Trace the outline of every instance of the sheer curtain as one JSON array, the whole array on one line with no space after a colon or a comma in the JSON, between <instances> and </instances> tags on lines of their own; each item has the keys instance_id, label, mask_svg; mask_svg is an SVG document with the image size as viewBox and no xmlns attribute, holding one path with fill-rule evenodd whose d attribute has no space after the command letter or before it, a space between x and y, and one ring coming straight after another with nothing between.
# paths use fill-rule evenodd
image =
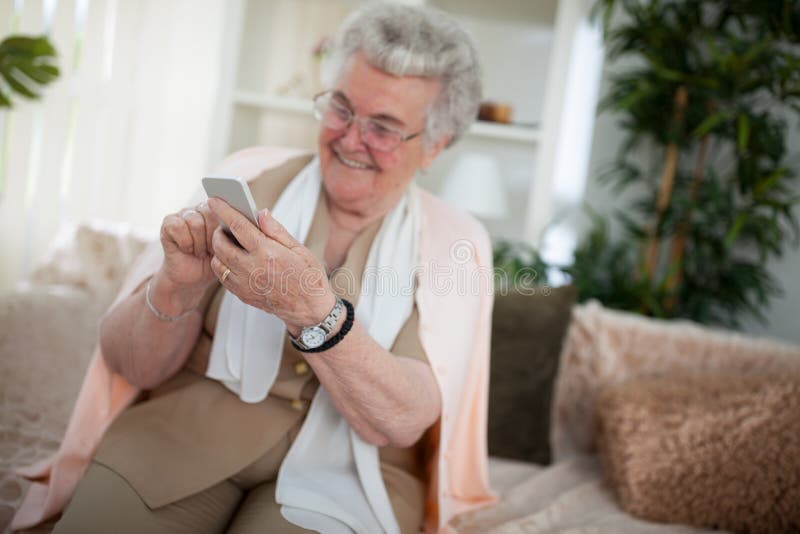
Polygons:
<instances>
[{"instance_id":1,"label":"sheer curtain","mask_svg":"<svg viewBox=\"0 0 800 534\"><path fill-rule=\"evenodd\" d=\"M223 0L20 0L0 2L0 29L1 33L49 34L59 52L60 80L45 91L42 101L29 102L17 99L14 110L0 110L0 291L7 290L23 280L58 231L71 222L92 219L129 224L143 233L156 236L163 215L181 205L213 163L210 155L223 59L227 2Z\"/></svg>"}]
</instances>

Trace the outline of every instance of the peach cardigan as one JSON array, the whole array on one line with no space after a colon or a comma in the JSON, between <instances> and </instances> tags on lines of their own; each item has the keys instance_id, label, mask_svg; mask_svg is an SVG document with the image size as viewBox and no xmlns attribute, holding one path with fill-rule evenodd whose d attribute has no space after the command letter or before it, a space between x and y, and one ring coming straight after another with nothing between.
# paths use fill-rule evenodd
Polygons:
<instances>
[{"instance_id":1,"label":"peach cardigan","mask_svg":"<svg viewBox=\"0 0 800 534\"><path fill-rule=\"evenodd\" d=\"M493 298L492 289L492 253L489 239L483 227L472 218L449 207L430 193L419 191L422 216L419 249L419 285L415 296L419 314L419 336L437 380L442 397L442 415L438 426L438 445L429 470L430 480L425 518L425 532L453 532L447 524L454 515L495 502L496 498L489 487L486 431L487 422L490 335ZM67 504L110 423L135 400L140 391L107 367L98 346L92 357L62 443L55 455L17 472L33 482L11 525L15 529L31 527L58 514ZM303 152L293 149L257 147L236 152L221 164L217 174L242 176L249 180L280 167ZM148 276L159 268L162 256L156 242L139 257L124 281L115 303L126 297Z\"/></svg>"}]
</instances>

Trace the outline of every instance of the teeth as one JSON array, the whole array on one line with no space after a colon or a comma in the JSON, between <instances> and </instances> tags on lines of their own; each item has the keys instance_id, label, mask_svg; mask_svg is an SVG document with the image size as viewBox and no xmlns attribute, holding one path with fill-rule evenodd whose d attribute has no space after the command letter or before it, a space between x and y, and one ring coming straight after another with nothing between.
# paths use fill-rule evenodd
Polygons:
<instances>
[{"instance_id":1,"label":"teeth","mask_svg":"<svg viewBox=\"0 0 800 534\"><path fill-rule=\"evenodd\" d=\"M348 159L343 156L337 152L336 154L339 160L348 166L355 168L362 169L368 169L372 167L367 164L361 162Z\"/></svg>"}]
</instances>

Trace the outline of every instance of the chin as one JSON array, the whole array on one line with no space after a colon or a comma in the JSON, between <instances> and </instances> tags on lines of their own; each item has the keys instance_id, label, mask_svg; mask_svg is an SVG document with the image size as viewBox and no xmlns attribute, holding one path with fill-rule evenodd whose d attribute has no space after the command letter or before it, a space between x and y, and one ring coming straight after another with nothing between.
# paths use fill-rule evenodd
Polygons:
<instances>
[{"instance_id":1,"label":"chin","mask_svg":"<svg viewBox=\"0 0 800 534\"><path fill-rule=\"evenodd\" d=\"M374 173L368 173L351 169L341 165L337 162L333 163L340 168L330 169L327 173L323 168L323 181L327 194L338 203L359 206L370 201L374 176Z\"/></svg>"}]
</instances>

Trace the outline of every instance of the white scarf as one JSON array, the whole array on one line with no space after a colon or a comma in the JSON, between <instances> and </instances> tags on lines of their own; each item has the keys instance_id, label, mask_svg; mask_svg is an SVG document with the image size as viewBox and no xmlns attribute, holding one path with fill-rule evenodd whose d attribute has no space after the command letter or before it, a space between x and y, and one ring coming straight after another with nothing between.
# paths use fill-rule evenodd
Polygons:
<instances>
[{"instance_id":1,"label":"white scarf","mask_svg":"<svg viewBox=\"0 0 800 534\"><path fill-rule=\"evenodd\" d=\"M377 448L363 441L335 409L324 388L319 386L302 427L280 468L275 496L285 519L301 527L326 533L400 533L381 475ZM417 256L420 218L416 187L412 182L406 194L385 217L369 251L355 316L378 343L388 351L413 308L413 292L403 285L413 279ZM278 373L285 336L285 324L275 316L246 304L226 290L221 304L206 376L220 381L245 402L256 403L265 399ZM320 194L321 177L318 159L314 158L289 184L278 199L272 213L299 242L305 242ZM375 277L391 272L397 283L393 292L375 285Z\"/></svg>"}]
</instances>

